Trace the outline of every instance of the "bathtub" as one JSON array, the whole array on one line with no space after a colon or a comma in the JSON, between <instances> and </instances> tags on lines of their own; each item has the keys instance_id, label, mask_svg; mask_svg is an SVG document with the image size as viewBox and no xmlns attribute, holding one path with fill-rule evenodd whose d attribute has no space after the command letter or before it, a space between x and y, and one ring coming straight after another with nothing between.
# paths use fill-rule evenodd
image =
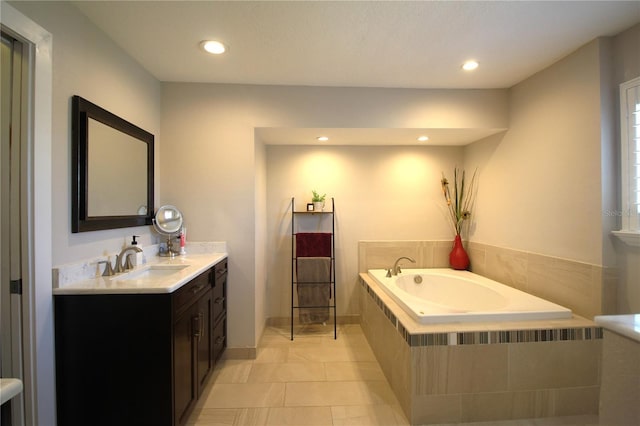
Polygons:
<instances>
[{"instance_id":1,"label":"bathtub","mask_svg":"<svg viewBox=\"0 0 640 426\"><path fill-rule=\"evenodd\" d=\"M433 268L435 269L405 269L396 276L386 277L387 269L372 269L367 272L392 299L419 323L426 324L460 322L507 321L566 319L572 317L571 310L529 294L468 271L461 271Z\"/></svg>"}]
</instances>

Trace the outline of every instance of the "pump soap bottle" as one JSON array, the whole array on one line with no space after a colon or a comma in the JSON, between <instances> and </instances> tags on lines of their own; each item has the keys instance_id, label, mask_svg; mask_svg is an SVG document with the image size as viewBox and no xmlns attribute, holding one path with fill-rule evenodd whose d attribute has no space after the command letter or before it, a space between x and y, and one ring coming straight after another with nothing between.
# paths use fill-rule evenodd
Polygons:
<instances>
[{"instance_id":1,"label":"pump soap bottle","mask_svg":"<svg viewBox=\"0 0 640 426\"><path fill-rule=\"evenodd\" d=\"M134 257L133 258L133 266L135 267L142 266L144 263L144 256L143 252L136 252ZM131 245L140 248L142 251L142 247L135 238L139 238L139 236L133 235Z\"/></svg>"}]
</instances>

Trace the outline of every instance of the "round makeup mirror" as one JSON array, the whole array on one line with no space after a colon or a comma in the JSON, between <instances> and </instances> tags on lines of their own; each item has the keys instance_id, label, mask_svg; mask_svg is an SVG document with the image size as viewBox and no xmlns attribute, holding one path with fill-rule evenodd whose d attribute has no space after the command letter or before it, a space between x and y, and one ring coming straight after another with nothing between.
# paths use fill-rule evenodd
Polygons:
<instances>
[{"instance_id":1,"label":"round makeup mirror","mask_svg":"<svg viewBox=\"0 0 640 426\"><path fill-rule=\"evenodd\" d=\"M183 217L180 211L175 206L169 205L164 205L159 208L155 215L153 222L154 227L158 233L169 236L167 238L167 251L158 253L161 256L170 256L172 257L180 253L173 249L173 244L172 239L173 235L180 233L183 225Z\"/></svg>"},{"instance_id":2,"label":"round makeup mirror","mask_svg":"<svg viewBox=\"0 0 640 426\"><path fill-rule=\"evenodd\" d=\"M175 206L169 205L161 206L156 213L153 222L155 229L160 233L166 235L171 235L180 231L183 223L182 214Z\"/></svg>"}]
</instances>

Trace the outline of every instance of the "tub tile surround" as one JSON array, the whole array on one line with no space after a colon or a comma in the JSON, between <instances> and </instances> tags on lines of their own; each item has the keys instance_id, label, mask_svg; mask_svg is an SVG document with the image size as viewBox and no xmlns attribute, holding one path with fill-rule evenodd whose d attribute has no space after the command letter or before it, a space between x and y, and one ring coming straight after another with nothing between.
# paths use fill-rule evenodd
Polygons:
<instances>
[{"instance_id":1,"label":"tub tile surround","mask_svg":"<svg viewBox=\"0 0 640 426\"><path fill-rule=\"evenodd\" d=\"M569 308L576 314L587 318L615 312L617 274L615 268L605 267L559 258L472 242L464 242L470 258L470 271ZM389 268L398 257L409 256L416 260L416 265L404 260L403 265L408 268L445 268L449 266L448 257L452 245L452 241L359 241L359 272L365 272L369 269Z\"/></svg>"},{"instance_id":2,"label":"tub tile surround","mask_svg":"<svg viewBox=\"0 0 640 426\"><path fill-rule=\"evenodd\" d=\"M615 268L596 265L549 256L470 242L468 244L472 271L502 283L569 308L575 313L586 318L592 318L597 315L615 312L615 300L617 277Z\"/></svg>"},{"instance_id":3,"label":"tub tile surround","mask_svg":"<svg viewBox=\"0 0 640 426\"><path fill-rule=\"evenodd\" d=\"M120 251L101 256L90 258L76 262L59 265L52 269L52 276L53 288L59 288L72 283L99 277L104 270L105 265L97 264L101 261L111 261L113 266L116 257ZM186 247L187 254L227 253L227 248L226 242L187 242ZM153 263L160 259L158 255L160 244L154 244L143 247L143 255L144 263Z\"/></svg>"},{"instance_id":4,"label":"tub tile surround","mask_svg":"<svg viewBox=\"0 0 640 426\"><path fill-rule=\"evenodd\" d=\"M576 316L572 319L562 320L491 323L422 325L415 322L396 305L374 282L362 274L361 287L362 329L402 408L412 424L468 422L579 415L593 415L598 413L601 341L601 330L590 321ZM540 340L467 344L458 344L459 338L482 332L509 333L537 336ZM376 294L388 309L395 312L396 324L379 306L372 294ZM547 340L554 335L561 340ZM408 334L413 344L406 340Z\"/></svg>"},{"instance_id":5,"label":"tub tile surround","mask_svg":"<svg viewBox=\"0 0 640 426\"><path fill-rule=\"evenodd\" d=\"M365 272L369 269L387 269L393 266L396 259L403 256L411 257L417 262L414 264L405 260L400 264L406 268L432 267L430 268L449 267L449 262L448 257L451 250L452 242L448 241L359 241L359 272Z\"/></svg>"},{"instance_id":6,"label":"tub tile surround","mask_svg":"<svg viewBox=\"0 0 640 426\"><path fill-rule=\"evenodd\" d=\"M402 408L412 424L489 421L513 419L597 414L599 401L602 330L591 321L575 315L572 319L491 323L419 324L401 309L365 272L372 268L388 268L399 256L412 256L418 262L415 267L447 267L450 242L404 242L398 248L391 242L361 242L359 248L361 320L361 326ZM526 253L472 244L469 251L473 267L501 269L493 278L526 291L531 279L528 275L532 260L533 276L540 275L538 264L547 260L533 259ZM578 289L593 282L593 268L578 265ZM553 267L566 269L557 282L567 282L569 290L574 283L567 278L573 269L562 259L555 264L550 258Z\"/></svg>"}]
</instances>

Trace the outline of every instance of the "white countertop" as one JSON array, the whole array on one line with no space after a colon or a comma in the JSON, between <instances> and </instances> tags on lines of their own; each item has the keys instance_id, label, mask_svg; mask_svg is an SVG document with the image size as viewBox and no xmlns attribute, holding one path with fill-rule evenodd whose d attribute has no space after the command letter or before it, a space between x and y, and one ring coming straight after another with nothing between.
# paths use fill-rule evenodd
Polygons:
<instances>
[{"instance_id":1,"label":"white countertop","mask_svg":"<svg viewBox=\"0 0 640 426\"><path fill-rule=\"evenodd\" d=\"M69 283L53 289L53 295L79 295L102 294L148 294L169 293L173 292L200 274L227 257L227 253L216 253L189 254L172 258L153 257L149 262L126 273L107 277L101 276ZM184 269L176 270L169 275L150 278L148 277L136 279L135 274L147 269L153 265L164 265L177 267L184 265Z\"/></svg>"},{"instance_id":2,"label":"white countertop","mask_svg":"<svg viewBox=\"0 0 640 426\"><path fill-rule=\"evenodd\" d=\"M629 314L627 315L607 315L597 316L593 319L597 324L608 330L612 331L625 336L638 342L640 342L640 314Z\"/></svg>"},{"instance_id":3,"label":"white countertop","mask_svg":"<svg viewBox=\"0 0 640 426\"><path fill-rule=\"evenodd\" d=\"M0 378L0 405L1 405L13 398L22 392L23 388L23 384L21 380L13 378Z\"/></svg>"}]
</instances>

